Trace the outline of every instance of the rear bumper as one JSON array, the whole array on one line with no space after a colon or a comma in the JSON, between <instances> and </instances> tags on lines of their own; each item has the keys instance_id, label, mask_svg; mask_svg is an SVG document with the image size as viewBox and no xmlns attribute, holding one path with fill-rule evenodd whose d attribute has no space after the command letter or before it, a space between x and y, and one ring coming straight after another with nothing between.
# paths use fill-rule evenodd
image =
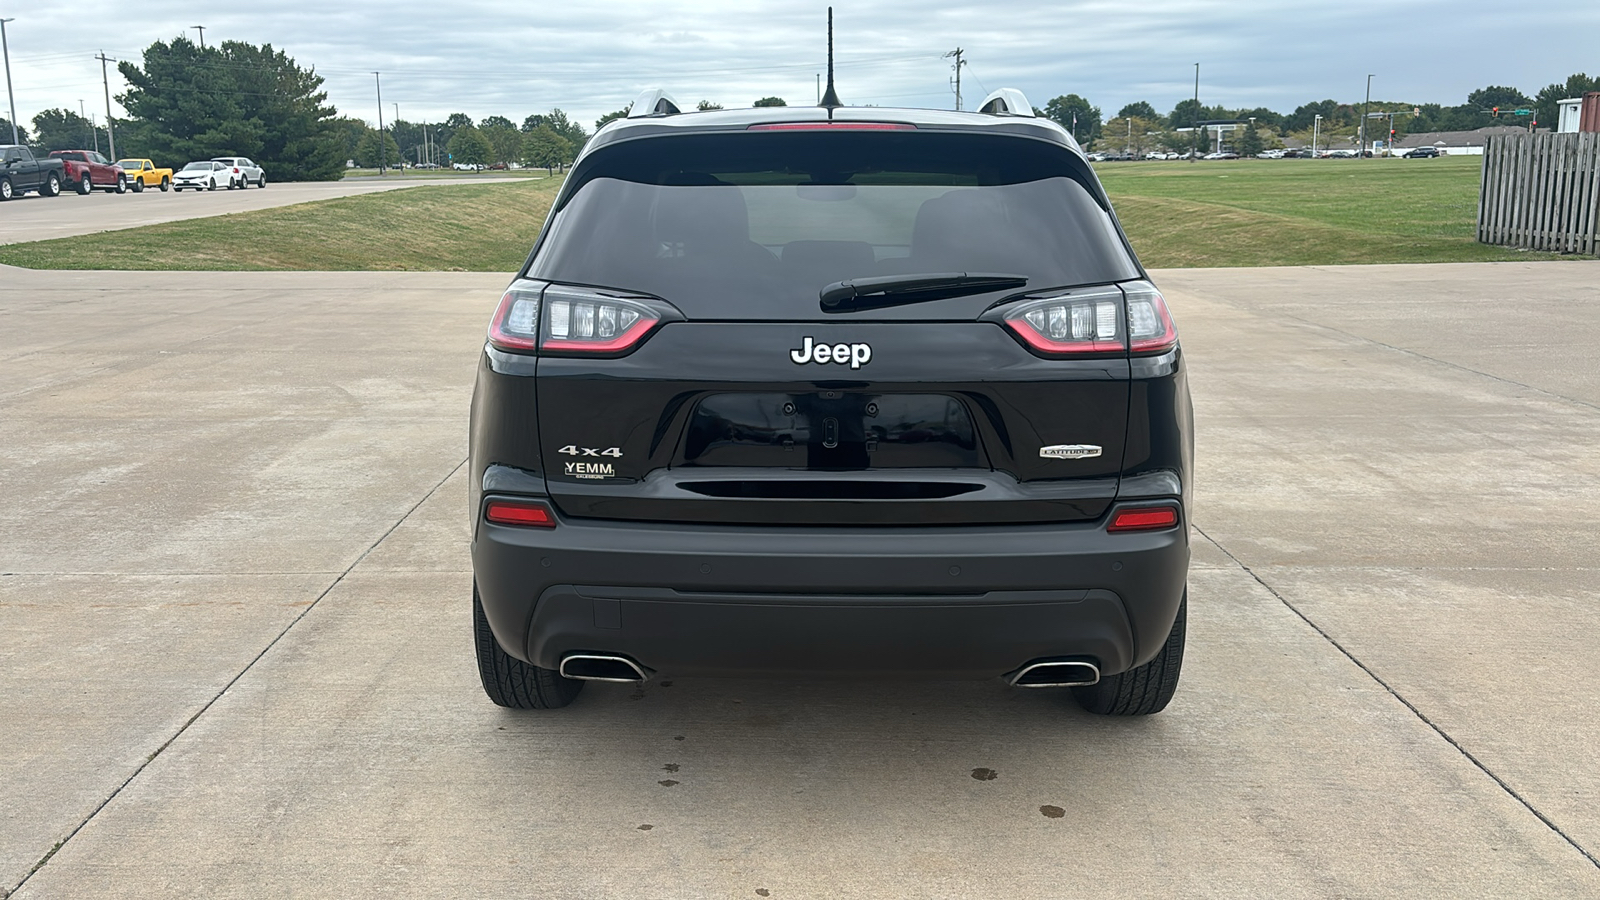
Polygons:
<instances>
[{"instance_id":1,"label":"rear bumper","mask_svg":"<svg viewBox=\"0 0 1600 900\"><path fill-rule=\"evenodd\" d=\"M472 551L476 581L487 618L501 646L512 655L551 670L570 652L622 653L650 669L673 674L755 674L838 673L953 678L994 678L1039 658L1092 658L1106 675L1124 671L1150 659L1166 640L1183 594L1190 554L1186 525L1160 532L1109 535L1100 524L911 528L747 527L661 524L563 518L554 530L479 524Z\"/></svg>"}]
</instances>

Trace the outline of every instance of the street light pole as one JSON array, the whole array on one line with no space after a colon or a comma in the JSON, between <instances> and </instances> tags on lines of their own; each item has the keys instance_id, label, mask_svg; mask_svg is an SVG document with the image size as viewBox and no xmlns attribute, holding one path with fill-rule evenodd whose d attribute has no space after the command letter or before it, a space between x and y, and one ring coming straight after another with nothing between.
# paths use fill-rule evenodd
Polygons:
<instances>
[{"instance_id":1,"label":"street light pole","mask_svg":"<svg viewBox=\"0 0 1600 900\"><path fill-rule=\"evenodd\" d=\"M1196 62L1195 67L1194 110L1195 119L1191 126L1198 130L1199 114L1198 92L1200 73L1200 63ZM1190 154L1190 162L1193 164L1198 156L1198 147L1200 138L1197 138L1196 147Z\"/></svg>"},{"instance_id":2,"label":"street light pole","mask_svg":"<svg viewBox=\"0 0 1600 900\"><path fill-rule=\"evenodd\" d=\"M377 148L379 164L379 176L386 175L386 146L384 142L385 131L382 110L380 73L374 72L377 95L379 126L379 133L377 141Z\"/></svg>"},{"instance_id":3,"label":"street light pole","mask_svg":"<svg viewBox=\"0 0 1600 900\"><path fill-rule=\"evenodd\" d=\"M112 120L111 99L109 93L109 84L107 66L109 59L102 50L97 58L102 62L103 85L104 89L107 115L108 146L112 159L116 158L114 135Z\"/></svg>"},{"instance_id":4,"label":"street light pole","mask_svg":"<svg viewBox=\"0 0 1600 900\"><path fill-rule=\"evenodd\" d=\"M204 32L207 26L199 25L195 25L189 27L192 29L198 31L199 35L201 49L205 50Z\"/></svg>"},{"instance_id":5,"label":"street light pole","mask_svg":"<svg viewBox=\"0 0 1600 900\"><path fill-rule=\"evenodd\" d=\"M9 66L9 52L5 34L5 23L14 21L14 18L0 19L0 51L3 51L10 109L10 118L12 134L12 143L20 145L16 115L13 86Z\"/></svg>"},{"instance_id":6,"label":"street light pole","mask_svg":"<svg viewBox=\"0 0 1600 900\"><path fill-rule=\"evenodd\" d=\"M1367 75L1367 86L1366 97L1363 107L1363 112L1360 125L1360 139L1361 147L1360 154L1361 158L1365 158L1367 150L1366 126L1368 109L1370 103L1371 85L1373 74Z\"/></svg>"},{"instance_id":7,"label":"street light pole","mask_svg":"<svg viewBox=\"0 0 1600 900\"><path fill-rule=\"evenodd\" d=\"M1314 128L1312 146L1312 158L1316 158L1317 152L1318 137L1320 126L1320 122L1324 117L1317 113L1314 117Z\"/></svg>"}]
</instances>

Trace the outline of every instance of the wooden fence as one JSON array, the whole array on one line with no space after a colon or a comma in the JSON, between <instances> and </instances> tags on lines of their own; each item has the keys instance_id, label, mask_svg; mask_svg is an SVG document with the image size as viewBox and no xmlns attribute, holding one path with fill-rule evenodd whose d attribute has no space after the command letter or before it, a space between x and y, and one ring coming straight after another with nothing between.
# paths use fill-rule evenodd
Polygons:
<instances>
[{"instance_id":1,"label":"wooden fence","mask_svg":"<svg viewBox=\"0 0 1600 900\"><path fill-rule=\"evenodd\" d=\"M1493 135L1486 140L1477 222L1477 239L1483 243L1566 253L1600 255L1600 132Z\"/></svg>"}]
</instances>

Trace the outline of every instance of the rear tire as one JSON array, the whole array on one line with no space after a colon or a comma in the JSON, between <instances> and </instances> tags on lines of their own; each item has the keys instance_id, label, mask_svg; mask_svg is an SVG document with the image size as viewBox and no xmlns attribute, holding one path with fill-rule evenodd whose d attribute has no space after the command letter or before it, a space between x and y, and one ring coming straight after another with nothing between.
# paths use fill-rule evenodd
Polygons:
<instances>
[{"instance_id":1,"label":"rear tire","mask_svg":"<svg viewBox=\"0 0 1600 900\"><path fill-rule=\"evenodd\" d=\"M52 172L47 177L46 181L41 190L41 194L46 197L54 197L59 195L62 189L60 177Z\"/></svg>"},{"instance_id":2,"label":"rear tire","mask_svg":"<svg viewBox=\"0 0 1600 900\"><path fill-rule=\"evenodd\" d=\"M1166 707L1175 693L1182 663L1186 628L1187 595L1186 590L1166 642L1154 658L1143 665L1123 673L1102 678L1097 684L1073 689L1074 696L1082 708L1094 714L1127 716L1156 714Z\"/></svg>"},{"instance_id":3,"label":"rear tire","mask_svg":"<svg viewBox=\"0 0 1600 900\"><path fill-rule=\"evenodd\" d=\"M170 179L163 177L160 184L160 190L163 192L167 192L171 187Z\"/></svg>"},{"instance_id":4,"label":"rear tire","mask_svg":"<svg viewBox=\"0 0 1600 900\"><path fill-rule=\"evenodd\" d=\"M77 192L81 195L88 195L92 192L93 186L90 176L86 173L82 177L77 186Z\"/></svg>"},{"instance_id":5,"label":"rear tire","mask_svg":"<svg viewBox=\"0 0 1600 900\"><path fill-rule=\"evenodd\" d=\"M555 671L538 667L521 661L505 653L496 640L488 624L475 583L473 597L473 618L476 652L481 682L488 697L499 706L516 709L551 709L567 706L578 694L584 685L583 681L565 678Z\"/></svg>"}]
</instances>

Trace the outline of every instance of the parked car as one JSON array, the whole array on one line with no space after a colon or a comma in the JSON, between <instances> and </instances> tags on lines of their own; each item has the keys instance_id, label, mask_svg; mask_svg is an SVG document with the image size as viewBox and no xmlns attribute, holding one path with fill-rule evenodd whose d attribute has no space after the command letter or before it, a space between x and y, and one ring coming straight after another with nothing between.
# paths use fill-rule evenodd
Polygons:
<instances>
[{"instance_id":1,"label":"parked car","mask_svg":"<svg viewBox=\"0 0 1600 900\"><path fill-rule=\"evenodd\" d=\"M29 192L38 192L41 196L52 197L60 194L64 180L65 165L60 159L46 158L42 159L36 158L28 147L20 145L0 145L0 201L8 201Z\"/></svg>"},{"instance_id":2,"label":"parked car","mask_svg":"<svg viewBox=\"0 0 1600 900\"><path fill-rule=\"evenodd\" d=\"M215 160L190 161L173 176L173 189L180 192L186 189L203 190L215 190L220 186L227 185L233 176L228 165Z\"/></svg>"},{"instance_id":3,"label":"parked car","mask_svg":"<svg viewBox=\"0 0 1600 900\"><path fill-rule=\"evenodd\" d=\"M141 192L147 187L157 187L164 192L170 189L173 174L171 168L157 168L150 159L129 158L116 161L117 165L123 169L129 184L136 193Z\"/></svg>"},{"instance_id":4,"label":"parked car","mask_svg":"<svg viewBox=\"0 0 1600 900\"><path fill-rule=\"evenodd\" d=\"M64 184L74 186L79 194L86 195L95 189L121 194L127 192L128 184L124 170L96 151L90 150L57 150L50 152L50 156L63 161L65 168Z\"/></svg>"},{"instance_id":5,"label":"parked car","mask_svg":"<svg viewBox=\"0 0 1600 900\"><path fill-rule=\"evenodd\" d=\"M1175 692L1184 644L1193 424L1184 353L1162 295L1129 249L1098 178L1071 135L1008 88L982 107L1010 115L864 107L727 109L684 116L654 91L589 140L555 199L549 221L492 315L471 401L469 478L475 643L484 692L498 705L535 710L568 705L586 680L641 682L660 674L791 675L827 671L869 678L1002 679L1013 686L1070 688L1092 713L1139 716L1162 710Z\"/></svg>"},{"instance_id":6,"label":"parked car","mask_svg":"<svg viewBox=\"0 0 1600 900\"><path fill-rule=\"evenodd\" d=\"M1240 158L1236 153L1227 151L1220 151L1207 154L1200 158L1204 160L1235 160Z\"/></svg>"},{"instance_id":7,"label":"parked car","mask_svg":"<svg viewBox=\"0 0 1600 900\"><path fill-rule=\"evenodd\" d=\"M212 160L222 163L230 169L227 181L228 189L244 189L250 184L254 184L259 188L264 188L266 181L264 170L257 164L247 158L241 157L219 157Z\"/></svg>"},{"instance_id":8,"label":"parked car","mask_svg":"<svg viewBox=\"0 0 1600 900\"><path fill-rule=\"evenodd\" d=\"M1438 149L1432 146L1422 146L1413 148L1404 154L1405 158L1437 158L1441 155Z\"/></svg>"},{"instance_id":9,"label":"parked car","mask_svg":"<svg viewBox=\"0 0 1600 900\"><path fill-rule=\"evenodd\" d=\"M1353 150L1339 149L1341 150L1332 150L1326 151L1323 155L1324 158L1340 159L1351 159L1358 158L1357 152Z\"/></svg>"}]
</instances>

